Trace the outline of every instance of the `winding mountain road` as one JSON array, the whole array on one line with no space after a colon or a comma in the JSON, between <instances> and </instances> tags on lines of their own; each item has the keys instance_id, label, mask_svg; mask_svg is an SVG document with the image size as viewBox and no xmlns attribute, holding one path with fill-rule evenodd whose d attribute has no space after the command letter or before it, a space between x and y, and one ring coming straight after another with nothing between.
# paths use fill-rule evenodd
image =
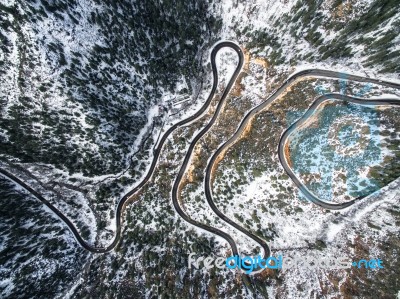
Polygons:
<instances>
[{"instance_id":1,"label":"winding mountain road","mask_svg":"<svg viewBox=\"0 0 400 299\"><path fill-rule=\"evenodd\" d=\"M213 83L211 91L206 101L200 110L190 117L175 124L165 132L154 151L154 156L148 172L139 184L121 198L116 208L116 230L114 240L107 247L97 247L88 243L83 239L74 225L67 217L40 194L24 182L4 169L0 169L1 174L27 190L55 213L69 228L81 246L91 252L96 253L104 253L113 249L121 239L121 231L122 213L127 202L145 186L151 178L157 165L161 151L170 134L179 127L184 126L200 118L209 107L211 102L215 95L218 84L218 72L216 64L216 55L223 48L232 48L237 54L239 59L237 67L224 91L212 117L208 123L191 141L172 188L171 195L173 205L178 214L187 222L197 227L221 237L227 241L230 245L233 255L239 255L238 249L235 242L230 235L223 231L191 219L182 209L179 203L179 193L182 180L190 163L191 156L198 141L206 134L216 121L230 91L242 68L244 61L244 56L240 47L233 42L225 41L216 44L211 52L211 60ZM292 75L265 101L248 112L242 120L234 134L223 144L217 150L212 156L207 165L204 184L207 201L214 213L231 226L240 231L259 244L263 249L265 258L270 255L270 249L264 240L248 231L233 221L219 210L212 199L212 171L216 166L219 157L242 136L243 132L253 117L264 109L283 94L285 90L299 79L307 77L317 77L350 80L359 82L379 84L388 87L399 89L400 84L381 80L326 70L310 69L301 71ZM357 199L350 202L337 204L324 202L312 195L291 171L282 153L283 146L294 127L292 126L282 135L279 145L279 156L283 167L295 184L311 201L324 208L331 209L342 209L354 203ZM354 102L361 101L372 105L376 103L382 104L399 105L393 99L371 100L345 97L346 100ZM311 105L310 109L319 105L325 98L319 98ZM344 97L339 95L329 95L333 97Z\"/></svg>"},{"instance_id":2,"label":"winding mountain road","mask_svg":"<svg viewBox=\"0 0 400 299\"><path fill-rule=\"evenodd\" d=\"M205 184L205 188L207 199L210 205L215 208L212 198L212 171L216 166L216 162L219 156L226 152L228 148L235 144L240 138L244 130L249 124L252 118L263 110L282 95L286 89L298 80L307 77L317 77L335 79L350 80L359 82L379 84L388 87L400 89L400 84L392 82L386 81L349 74L326 70L311 69L301 71L289 77L282 86L278 88L268 99L249 111L239 125L236 131L229 140L228 140L218 148L209 161L206 169ZM346 207L346 205L338 204L337 205L331 204L330 206L325 208L334 209L341 209ZM385 99L379 102L391 102L396 100L390 99ZM321 201L315 201L316 205ZM359 101L363 101L363 99L358 99ZM368 102L372 104L372 101Z\"/></svg>"},{"instance_id":3,"label":"winding mountain road","mask_svg":"<svg viewBox=\"0 0 400 299\"><path fill-rule=\"evenodd\" d=\"M245 129L249 124L253 117L262 111L281 96L285 90L298 80L307 77L317 77L337 79L348 80L367 83L374 83L393 88L400 89L400 84L392 82L376 79L363 77L355 75L326 70L310 69L298 72L289 77L268 99L249 111L242 120L234 134L214 152L207 165L204 183L205 193L207 201L212 210L222 219L230 225L244 233L259 244L264 249L264 256L269 255L270 251L266 242L257 236L247 231L224 214L218 209L213 200L212 191L213 169L216 169L218 159L220 155L224 153L240 139ZM328 203L315 197L310 196L310 200L321 207L334 210L342 209L351 205L357 200L362 199L357 197L353 202L341 203ZM392 99L384 99L382 100L365 100L370 104L376 103L385 104L399 103ZM305 186L299 181L295 175L288 175L302 192L307 190ZM281 158L281 162L286 172L290 171L290 166L287 169ZM364 99L351 98L352 101L363 102ZM317 105L318 98L312 105ZM312 195L309 191L306 195ZM340 97L340 95L336 95L333 97Z\"/></svg>"},{"instance_id":4,"label":"winding mountain road","mask_svg":"<svg viewBox=\"0 0 400 299\"><path fill-rule=\"evenodd\" d=\"M116 232L113 241L106 247L97 247L88 243L83 239L75 226L67 217L40 194L27 184L6 170L4 169L0 169L0 173L5 177L19 185L25 189L38 199L56 214L69 228L80 245L87 250L94 253L104 253L112 250L118 243L121 237L121 223L122 213L128 200L145 186L152 176L157 165L160 154L163 147L170 134L179 127L184 126L200 118L206 111L209 107L218 86L218 72L216 64L216 54L223 48L231 48L237 52L239 57L239 63L228 85L225 89L224 95L221 101L225 98L229 90L232 86L238 75L242 67L244 58L240 47L235 43L228 41L216 43L211 52L211 61L213 80L212 89L206 101L199 111L198 111L193 115L171 126L164 134L154 151L154 156L148 172L141 182L134 188L121 198L116 208ZM229 235L212 230L212 232L228 239ZM230 241L232 248L236 248L233 240ZM181 215L186 221L186 215ZM210 231L212 229L204 227L205 229Z\"/></svg>"},{"instance_id":5,"label":"winding mountain road","mask_svg":"<svg viewBox=\"0 0 400 299\"><path fill-rule=\"evenodd\" d=\"M325 209L336 210L345 208L353 204L357 201L362 199L364 197L359 197L349 201L341 203L333 203L322 200L317 197L301 182L288 164L284 151L285 145L288 140L288 137L298 128L307 121L307 120L317 109L322 103L334 100L339 101L344 101L360 105L375 106L389 105L394 106L400 106L400 99L396 99L390 98L386 99L382 98L378 99L365 99L339 94L328 94L320 96L316 99L301 118L290 126L282 135L279 142L278 153L279 159L281 164L288 175L305 196L309 200Z\"/></svg>"},{"instance_id":6,"label":"winding mountain road","mask_svg":"<svg viewBox=\"0 0 400 299\"><path fill-rule=\"evenodd\" d=\"M171 196L174 207L178 214L187 222L199 228L217 235L225 239L230 244L233 256L239 254L236 244L230 235L224 232L223 231L196 221L189 217L181 208L179 202L179 188L183 177L187 169L194 149L197 143L209 130L215 122L226 100L227 96L242 68L244 60L244 56L240 47L233 43L229 42L229 46L234 50L235 50L239 57L239 62L230 80L223 93L214 113L212 118L209 122L194 138L191 142L172 188ZM211 62L215 64L215 60Z\"/></svg>"}]
</instances>

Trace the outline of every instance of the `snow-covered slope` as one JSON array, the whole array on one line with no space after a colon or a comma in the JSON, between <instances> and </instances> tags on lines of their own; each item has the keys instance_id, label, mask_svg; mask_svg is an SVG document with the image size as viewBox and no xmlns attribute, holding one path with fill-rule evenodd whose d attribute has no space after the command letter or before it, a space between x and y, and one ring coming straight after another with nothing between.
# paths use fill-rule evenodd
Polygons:
<instances>
[{"instance_id":1,"label":"snow-covered slope","mask_svg":"<svg viewBox=\"0 0 400 299\"><path fill-rule=\"evenodd\" d=\"M144 175L152 159L154 144L171 125L195 112L208 96L212 79L208 54L217 40L232 40L241 45L245 55L244 67L216 124L196 147L187 182L182 185L180 205L192 218L229 233L243 254L260 253L259 245L217 217L208 206L204 196L204 169L212 153L233 134L246 112L264 101L294 72L309 68L328 69L395 81L400 79L400 7L395 0L232 0L225 1L148 0L38 0L26 1L0 0L0 166L28 183L61 210L76 226L85 239L100 246L108 244L115 233L115 206L121 196L134 187ZM54 217L35 200L7 181L0 180L1 240L0 297L137 298L296 298L380 297L393 296L399 287L397 279L399 273L398 244L399 210L398 181L392 182L398 174L398 112L379 111L385 155L382 162L363 169L379 178L380 185L392 184L344 212L329 212L306 202L282 169L276 151L279 136L292 120L289 115L298 117L321 91L342 92L340 80L310 78L298 82L270 107L256 117L243 139L228 150L216 169L213 190L215 203L230 219L267 241L274 255L294 256L345 255L357 259L379 257L393 264L381 271L368 272L355 269L339 271L311 271L301 268L267 272L244 279L239 271L188 269L187 256L191 253L201 256L229 256L230 248L226 241L183 221L173 208L170 189L191 140L209 120L212 111L237 62L237 54L228 51L218 54L217 61L221 81L210 109L201 119L175 131L166 142L151 180L125 209L121 243L108 254L90 254L79 247L64 224ZM400 91L376 85L363 96L399 96ZM345 94L354 95L365 86L350 81ZM334 192L341 192L342 183L337 182ZM44 285L52 288L45 294L41 293ZM310 151L308 161L316 160ZM315 143L323 139L315 134Z\"/></svg>"}]
</instances>

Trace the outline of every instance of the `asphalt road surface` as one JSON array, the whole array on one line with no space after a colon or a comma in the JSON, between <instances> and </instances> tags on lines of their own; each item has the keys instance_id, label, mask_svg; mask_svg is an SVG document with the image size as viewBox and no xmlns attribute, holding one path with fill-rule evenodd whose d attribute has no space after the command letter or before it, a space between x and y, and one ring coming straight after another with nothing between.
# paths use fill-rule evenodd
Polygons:
<instances>
[{"instance_id":1,"label":"asphalt road surface","mask_svg":"<svg viewBox=\"0 0 400 299\"><path fill-rule=\"evenodd\" d=\"M177 212L184 220L193 225L223 238L230 244L233 255L239 255L237 247L230 235L220 230L191 219L190 215L186 215L179 204L179 187L189 164L195 145L208 131L216 121L229 93L243 66L244 58L241 48L235 43L227 41L215 45L211 53L211 62L213 78L213 85L208 98L200 110L188 118L177 123L165 132L154 151L154 156L148 172L142 181L134 188L121 198L116 208L116 232L113 240L107 247L97 247L86 242L81 236L72 222L46 199L27 184L5 169L0 169L0 173L25 189L40 200L56 214L69 228L81 246L89 251L96 253L104 253L113 249L121 239L121 228L122 214L127 201L140 191L148 182L151 178L157 165L161 151L170 134L176 129L200 118L208 108L215 95L218 84L218 73L215 60L218 51L224 48L231 48L238 54L239 60L236 69L223 93L211 120L194 138L191 142L180 169L172 188L171 196L174 207ZM267 100L251 110L242 120L234 135L217 150L210 159L206 169L205 182L205 192L208 203L212 209L220 218L258 243L264 251L264 258L270 255L270 250L265 240L249 232L219 211L213 201L211 192L212 170L215 165L218 156L240 138L243 131L253 117L282 95L285 90L298 79L306 77L318 77L342 79L368 83L373 83L394 88L400 88L400 84L365 77L326 70L311 69L299 72L289 77ZM315 203L327 209L341 209L353 204L356 199L352 202L340 204L327 203L317 198L311 194L293 173L282 155L282 150L286 139L290 132L290 128L282 135L279 145L279 156L283 167L298 188ZM364 103L382 105L398 105L398 101L391 99L369 100L346 97L347 101ZM312 105L316 105L324 98L319 98Z\"/></svg>"}]
</instances>

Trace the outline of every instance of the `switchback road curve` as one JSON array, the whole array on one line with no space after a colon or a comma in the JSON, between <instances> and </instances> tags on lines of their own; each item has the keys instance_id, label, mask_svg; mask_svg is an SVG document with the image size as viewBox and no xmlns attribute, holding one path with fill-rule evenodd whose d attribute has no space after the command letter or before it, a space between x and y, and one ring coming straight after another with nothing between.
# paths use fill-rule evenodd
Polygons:
<instances>
[{"instance_id":1,"label":"switchback road curve","mask_svg":"<svg viewBox=\"0 0 400 299\"><path fill-rule=\"evenodd\" d=\"M162 148L170 134L179 127L186 125L200 118L209 107L218 86L218 72L216 64L216 54L223 48L230 48L236 51L239 57L239 63L228 85L225 90L223 98L221 100L226 97L228 91L232 86L243 65L243 53L238 45L229 41L224 41L216 44L213 48L210 55L212 69L213 81L211 92L203 106L193 115L175 124L166 131L154 151L154 156L148 172L141 182L134 188L121 198L116 208L116 230L114 240L106 247L96 247L88 243L83 239L74 225L67 217L40 194L27 184L6 170L4 169L0 169L0 173L5 177L22 187L38 199L60 218L69 228L80 245L87 250L94 253L104 253L112 250L118 243L121 237L121 223L122 213L128 200L140 190L151 178L157 165ZM230 236L222 232L218 232L213 229L212 232L218 234L229 241ZM236 248L236 246L232 239L230 239L230 244L232 248ZM210 228L206 227L209 229L204 228L210 231ZM181 217L185 218L185 214Z\"/></svg>"},{"instance_id":2,"label":"switchback road curve","mask_svg":"<svg viewBox=\"0 0 400 299\"><path fill-rule=\"evenodd\" d=\"M338 94L328 94L320 96L316 99L301 118L290 126L282 135L279 142L278 153L280 162L286 172L301 192L305 195L307 199L323 208L336 210L345 208L353 204L364 197L360 197L343 203L333 203L322 200L317 197L301 182L288 164L284 151L285 145L288 141L288 137L298 128L307 121L310 116L312 116L319 106L325 102L330 102L334 100L352 103L361 105L374 106L388 105L395 106L400 106L400 99L389 98L389 99L382 98L376 99L369 99L359 98Z\"/></svg>"},{"instance_id":3,"label":"switchback road curve","mask_svg":"<svg viewBox=\"0 0 400 299\"><path fill-rule=\"evenodd\" d=\"M359 82L379 84L387 87L400 89L400 84L388 81L370 78L344 73L334 71L315 69L310 69L301 71L290 76L268 99L249 111L245 116L239 125L235 133L226 142L222 144L212 156L208 162L206 169L204 184L207 201L214 212L222 219L232 226L243 232L246 231L238 225L218 209L213 200L212 193L212 189L213 171L216 167L219 155L222 155L233 145L240 139L245 128L247 127L254 116L263 110L276 100L284 93L286 89L300 79L308 77L316 77L336 79L356 81ZM313 202L323 207L330 209L342 209L352 204L353 203L337 204L327 203L321 204L321 200L314 200ZM265 241L254 235L248 232L246 234L262 246L266 254L270 252ZM383 101L376 100L376 102L383 103L386 101L388 103L393 104L391 99L381 100ZM298 180L295 186L303 186L300 190L302 191L305 187ZM368 103L374 103L370 99ZM289 176L293 179L295 176Z\"/></svg>"},{"instance_id":4,"label":"switchback road curve","mask_svg":"<svg viewBox=\"0 0 400 299\"><path fill-rule=\"evenodd\" d=\"M196 221L189 217L181 208L179 202L179 188L183 177L186 171L190 161L194 148L199 140L206 134L215 122L225 102L227 96L242 68L244 60L244 56L240 47L234 43L228 42L229 47L233 49L238 55L239 61L234 73L224 91L214 113L212 118L209 122L194 138L191 142L187 151L185 157L178 174L174 182L172 189L171 196L174 207L178 214L187 222L206 231L210 232L219 236L226 240L230 245L233 255L238 255L239 253L236 244L230 235L224 232L223 231ZM216 60L211 60L214 65Z\"/></svg>"},{"instance_id":5,"label":"switchback road curve","mask_svg":"<svg viewBox=\"0 0 400 299\"><path fill-rule=\"evenodd\" d=\"M21 186L41 201L63 220L70 229L81 246L89 251L96 253L103 253L112 250L118 243L121 237L121 223L122 213L127 202L134 195L149 181L152 176L157 165L160 154L164 144L169 136L176 128L186 125L202 116L209 106L215 94L218 84L218 75L215 60L217 54L219 50L225 47L234 49L239 57L239 62L233 75L224 91L216 110L211 120L193 140L190 145L180 170L173 186L171 195L174 207L177 212L185 221L205 230L220 236L226 240L230 245L235 256L239 254L235 243L231 237L224 232L193 220L182 211L179 204L178 197L179 187L184 174L189 164L192 152L198 140L211 128L218 116L226 98L236 79L242 67L244 59L243 54L239 46L231 42L220 42L212 49L211 56L211 61L213 77L213 83L211 92L205 103L199 111L190 117L175 124L164 134L154 151L154 155L153 160L148 172L142 181L133 189L122 197L119 202L116 209L116 231L114 239L107 247L95 247L83 240L78 231L70 220L41 195L25 183L7 171L0 168L0 173L17 184ZM234 135L216 151L210 160L207 166L205 180L205 188L207 201L214 212L224 220L260 244L264 250L264 256L271 254L265 241L251 234L233 222L219 211L213 202L211 188L212 171L217 157L230 146L234 144L241 135L244 129L248 124L252 117L258 113L279 97L286 89L298 79L305 77L317 77L343 79L361 82L366 82L373 83L395 88L400 88L400 84L348 74L325 70L312 69L302 71L291 76L263 103L249 111L243 119Z\"/></svg>"}]
</instances>

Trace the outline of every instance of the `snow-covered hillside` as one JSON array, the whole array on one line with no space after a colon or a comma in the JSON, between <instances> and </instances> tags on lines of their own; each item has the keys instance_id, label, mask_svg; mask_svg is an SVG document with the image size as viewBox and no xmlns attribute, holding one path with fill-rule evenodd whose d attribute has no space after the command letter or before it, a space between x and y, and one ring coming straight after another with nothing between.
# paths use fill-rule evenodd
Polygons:
<instances>
[{"instance_id":1,"label":"snow-covered hillside","mask_svg":"<svg viewBox=\"0 0 400 299\"><path fill-rule=\"evenodd\" d=\"M247 112L268 99L291 75L306 69L330 70L396 82L400 81L400 6L396 0L201 0L197 1L177 0L34 0L28 1L0 0L0 168L12 173L46 198L76 226L81 236L91 244L101 247L109 245L115 235L116 206L121 198L141 181L149 169L157 144L170 127L198 111L208 97L213 79L209 55L217 40L231 40L240 45L244 54L244 66L215 124L197 144L179 189L179 205L190 218L229 234L243 256L261 254L261 245L218 217L206 201L204 189L205 170L212 154L233 135ZM370 133L383 154L361 169L363 180L352 185L367 198L342 211L329 211L308 202L286 174L279 161L277 149L280 136L288 126L301 117L313 100L322 94L333 92L354 96L399 98L400 90L378 84L367 84L326 77L304 77L295 82L251 121L240 138L218 158L210 185L216 206L231 220L269 244L272 254L286 257L345 256L354 259L382 258L388 264L384 270L353 269L330 271L301 268L268 271L246 277L239 271L188 268L188 255L228 257L232 249L226 240L184 221L171 203L171 189L192 140L210 120L239 59L233 50L221 50L216 57L219 79L216 95L202 117L173 131L166 141L151 179L127 204L122 216L121 241L107 254L90 253L81 248L65 224L37 200L2 176L0 182L1 237L0 294L2 298L245 298L392 298L400 288L398 280L400 267L398 233L400 224L399 181L399 108L373 110L342 106L332 127L312 128L299 132L298 167L335 168L330 154L318 155L326 141L338 147L337 133L328 134L334 126L358 124L356 138L366 133L362 123L373 123L376 130ZM338 170L330 177L335 200L346 201L345 172ZM318 195L327 197L325 179L309 173L299 173L300 178ZM374 188L363 188L367 177L375 182Z\"/></svg>"}]
</instances>

